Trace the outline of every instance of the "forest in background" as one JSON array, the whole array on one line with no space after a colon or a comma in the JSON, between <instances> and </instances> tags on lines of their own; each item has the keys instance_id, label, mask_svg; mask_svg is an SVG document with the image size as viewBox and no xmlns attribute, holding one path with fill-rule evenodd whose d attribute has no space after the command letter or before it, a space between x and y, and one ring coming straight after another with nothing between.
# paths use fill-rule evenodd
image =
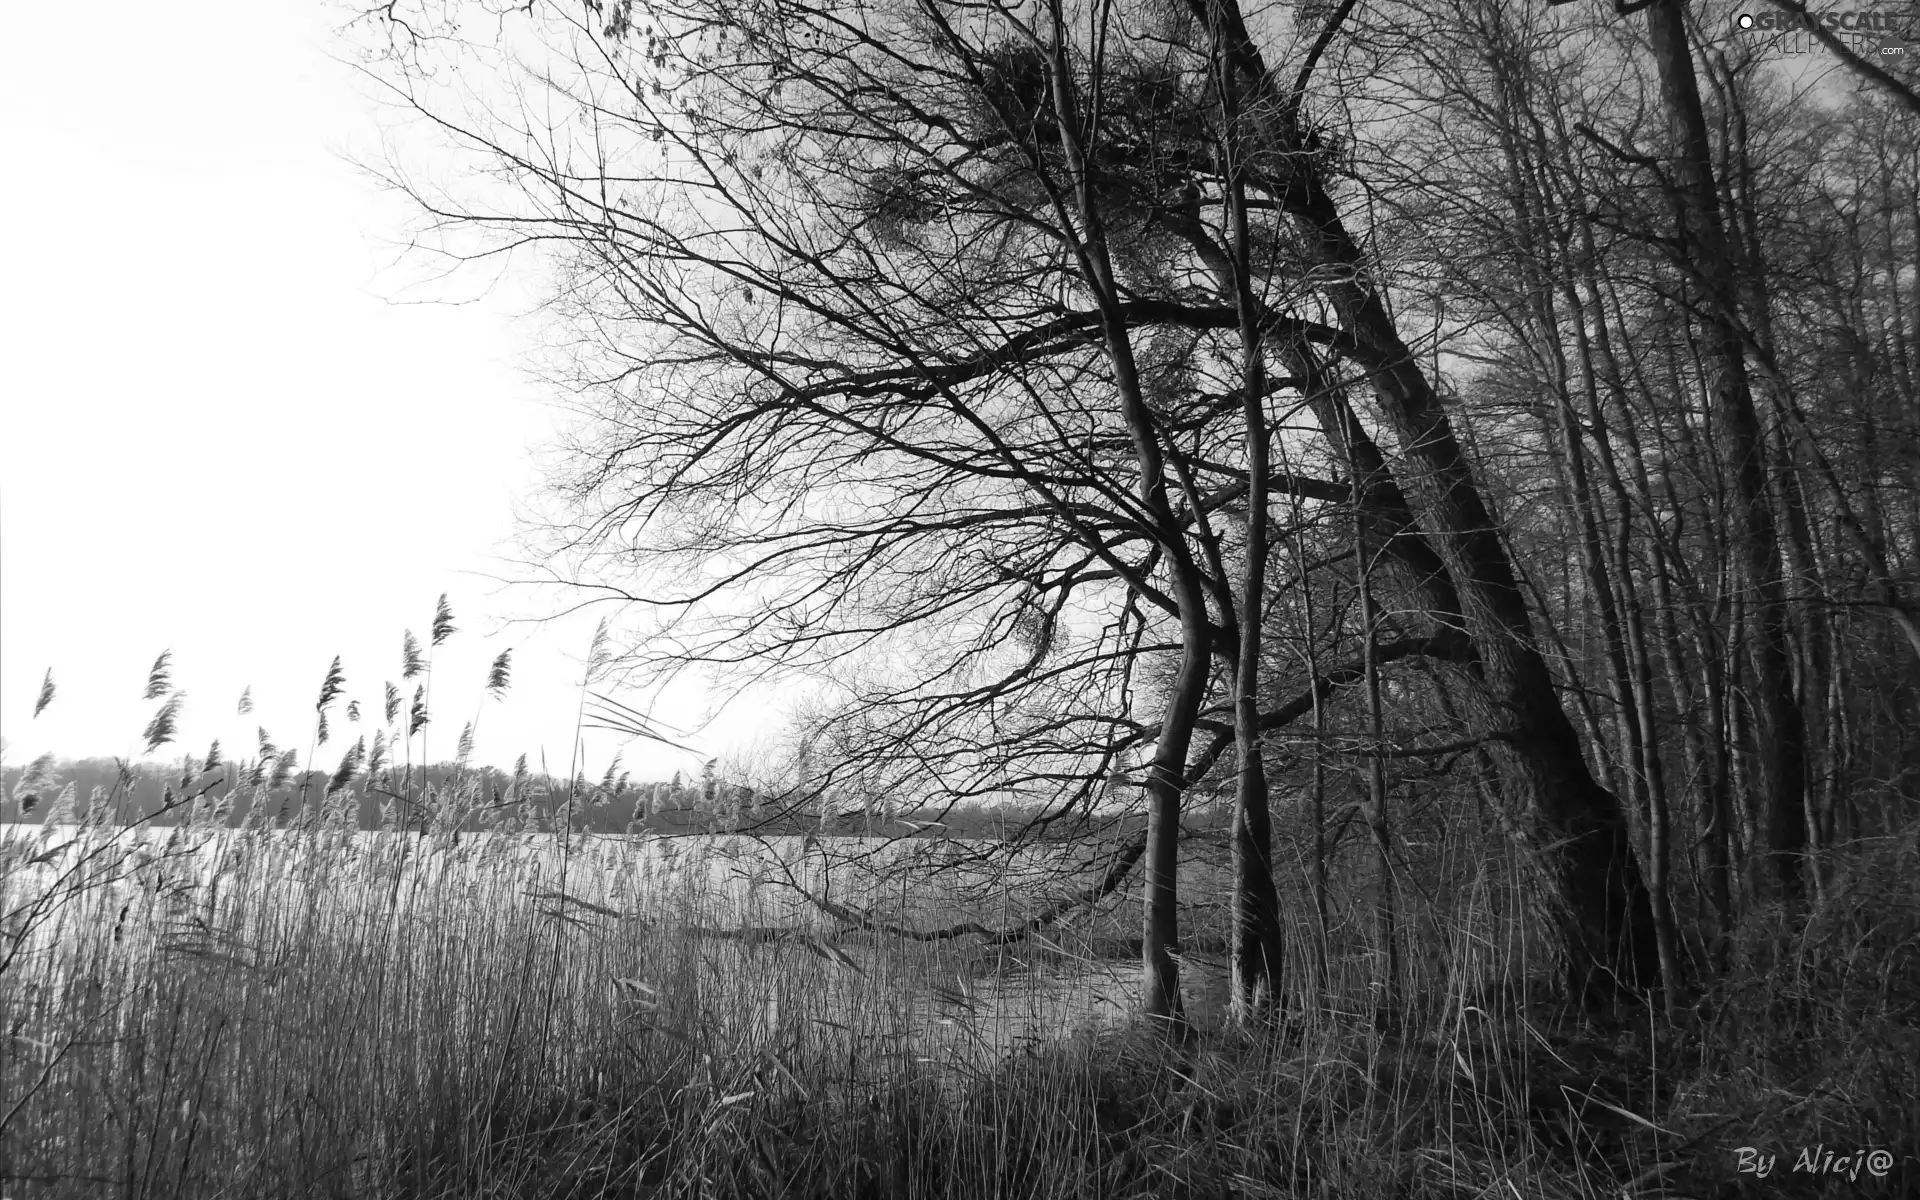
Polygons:
<instances>
[{"instance_id":1,"label":"forest in background","mask_svg":"<svg viewBox=\"0 0 1920 1200\"><path fill-rule=\"evenodd\" d=\"M108 827L147 823L161 828L194 823L196 811L179 803L182 797L228 801L218 816L205 815L198 828L284 827L303 823L330 795L350 791L354 827L366 831L429 833L452 827L464 832L637 834L749 832L769 836L812 833L816 836L1018 838L1048 807L1034 803L956 803L938 817L916 805L920 820L907 824L882 802L849 802L835 795L805 814L784 805L764 812L754 787L721 778L716 759L697 773L678 773L666 780L636 781L628 771L575 780L445 762L377 778L358 776L336 788L329 772L291 771L275 786L270 764L256 791L251 763L226 763L189 756L176 767L150 761L130 763L123 781L120 759L102 758L47 762L34 783L32 766L10 766L0 772L0 793L13 801L0 806L0 823L57 826L90 822ZM426 797L457 796L465 788L470 796L463 809Z\"/></svg>"}]
</instances>

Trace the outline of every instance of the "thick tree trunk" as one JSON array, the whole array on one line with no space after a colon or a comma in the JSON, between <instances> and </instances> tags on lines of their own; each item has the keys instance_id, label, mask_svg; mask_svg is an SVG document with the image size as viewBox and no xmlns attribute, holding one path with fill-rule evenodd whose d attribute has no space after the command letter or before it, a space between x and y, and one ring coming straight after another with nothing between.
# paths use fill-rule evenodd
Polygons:
<instances>
[{"instance_id":1,"label":"thick tree trunk","mask_svg":"<svg viewBox=\"0 0 1920 1200\"><path fill-rule=\"evenodd\" d=\"M1462 690L1474 723L1484 733L1519 835L1553 883L1564 914L1570 988L1586 1000L1605 1001L1623 984L1636 988L1656 985L1658 965L1651 909L1618 799L1595 781L1536 642L1529 611L1496 525L1481 498L1472 470L1433 387L1404 343L1378 293L1367 283L1363 255L1341 217L1296 120L1297 90L1271 75L1234 4L1222 5L1217 16L1200 0L1189 0L1203 19L1219 19L1248 95L1262 95L1275 115L1267 135L1287 175L1273 182L1275 196L1296 222L1324 274L1323 289L1345 328L1379 364L1370 382L1409 467L1399 479L1459 601L1460 615L1477 651L1477 687Z\"/></svg>"},{"instance_id":2,"label":"thick tree trunk","mask_svg":"<svg viewBox=\"0 0 1920 1200\"><path fill-rule=\"evenodd\" d=\"M1507 801L1524 818L1526 840L1543 855L1568 910L1570 984L1577 993L1594 1002L1608 998L1618 984L1648 988L1659 978L1650 898L1643 884L1620 802L1594 780L1536 643L1528 610L1494 519L1484 505L1468 463L1436 394L1400 338L1379 298L1359 282L1359 253L1324 191L1315 188L1301 200L1300 215L1318 237L1323 260L1342 266L1341 278L1330 286L1331 297L1347 329L1394 364L1375 375L1376 396L1414 471L1404 478L1460 597L1462 611L1478 652L1481 687L1463 695L1491 742L1489 754L1499 768Z\"/></svg>"},{"instance_id":3,"label":"thick tree trunk","mask_svg":"<svg viewBox=\"0 0 1920 1200\"><path fill-rule=\"evenodd\" d=\"M1805 732L1802 714L1793 691L1790 642L1780 554L1768 492L1765 443L1753 400L1739 324L1736 280L1719 205L1704 114L1686 31L1684 0L1655 0L1648 9L1648 29L1675 150L1673 170L1685 218L1683 243L1707 307L1706 365L1711 369L1714 412L1723 433L1735 492L1729 515L1747 586L1753 593L1755 708L1764 823L1773 878L1786 896L1797 896L1802 886L1802 860L1805 843Z\"/></svg>"}]
</instances>

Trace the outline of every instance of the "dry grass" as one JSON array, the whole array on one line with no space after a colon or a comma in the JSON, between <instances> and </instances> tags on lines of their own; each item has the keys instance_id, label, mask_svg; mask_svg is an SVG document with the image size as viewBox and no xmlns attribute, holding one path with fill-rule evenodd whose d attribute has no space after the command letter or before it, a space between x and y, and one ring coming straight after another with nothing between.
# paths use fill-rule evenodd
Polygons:
<instances>
[{"instance_id":1,"label":"dry grass","mask_svg":"<svg viewBox=\"0 0 1920 1200\"><path fill-rule=\"evenodd\" d=\"M1796 924L1763 913L1743 928L1735 971L1677 1027L1646 1013L1601 1025L1558 1009L1529 982L1550 976L1517 889L1473 829L1429 845L1405 890L1407 976L1393 1021L1375 1020L1364 872L1339 872L1325 978L1297 890L1287 1025L1253 1034L1221 1020L1218 963L1191 960L1200 1037L1175 1047L1121 1019L1132 966L1100 957L1133 922L1130 897L1035 944L988 950L971 938L925 944L838 931L782 893L779 861L818 885L820 846L742 841L360 833L338 795L287 828L222 829L220 808L195 800L196 821L175 829L118 830L98 804L85 822L9 827L0 845L0 1021L0 1190L8 1196L377 1197L1597 1197L1839 1194L1784 1164L1765 1181L1735 1173L1735 1147L1887 1149L1894 1173L1845 1183L1848 1195L1920 1195L1920 855L1912 835L1849 847L1817 912ZM1042 900L1034 881L1011 874L974 893L895 855L870 876L836 867L835 889L897 920L1000 918ZM1196 861L1189 895L1209 902L1207 865ZM1190 924L1218 923L1218 906L1199 903Z\"/></svg>"}]
</instances>

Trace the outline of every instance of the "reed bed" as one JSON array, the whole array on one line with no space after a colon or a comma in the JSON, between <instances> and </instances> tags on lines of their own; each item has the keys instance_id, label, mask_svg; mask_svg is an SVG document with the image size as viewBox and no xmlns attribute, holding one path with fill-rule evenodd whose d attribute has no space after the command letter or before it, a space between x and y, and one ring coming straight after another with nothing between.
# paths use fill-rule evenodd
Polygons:
<instances>
[{"instance_id":1,"label":"reed bed","mask_svg":"<svg viewBox=\"0 0 1920 1200\"><path fill-rule=\"evenodd\" d=\"M1125 966L1076 959L1065 930L1049 955L951 942L919 943L809 924L755 876L742 844L690 838L672 849L627 840L380 835L317 824L301 830L129 830L11 826L4 844L6 912L63 889L37 926L13 942L0 994L8 1035L0 1166L10 1196L940 1196L1618 1196L1742 1194L1731 1153L1767 1121L1817 1140L1845 1128L1912 1151L1915 1071L1914 967L1891 945L1872 971L1835 950L1843 937L1894 939L1890 921L1915 930L1912 839L1861 848L1809 940L1753 933L1749 953L1786 954L1800 991L1729 987L1712 1019L1678 1029L1580 1026L1521 984L1432 971L1448 954L1415 958L1405 1023L1381 1028L1348 969L1275 1033L1256 1035L1213 1023L1195 1043L1174 1047L1124 1021ZM882 868L868 884L874 906L899 882ZM1491 889L1470 905L1483 923Z\"/></svg>"},{"instance_id":2,"label":"reed bed","mask_svg":"<svg viewBox=\"0 0 1920 1200\"><path fill-rule=\"evenodd\" d=\"M821 935L723 840L546 839L480 835L424 837L363 832L318 824L302 829L128 831L86 826L7 827L4 911L39 918L14 927L4 1008L15 1048L4 1069L8 1095L22 1097L5 1124L5 1175L56 1189L92 1184L142 1195L368 1195L520 1186L554 1171L581 1195L696 1181L718 1169L755 1171L734 1134L773 1115L851 1113L905 1079L953 1097L997 1059L1102 1007L1085 971L1034 966L976 983L979 963L956 944ZM926 917L888 909L892 879L871 871L863 888L842 877L838 894L891 921ZM799 862L782 870L817 883L820 867ZM550 1162L556 1140L578 1144Z\"/></svg>"},{"instance_id":3,"label":"reed bed","mask_svg":"<svg viewBox=\"0 0 1920 1200\"><path fill-rule=\"evenodd\" d=\"M1892 1170L1848 1182L1859 1195L1920 1195L1920 830L1850 844L1824 862L1822 901L1803 919L1755 912L1741 928L1733 969L1674 1018L1651 1008L1601 1017L1565 1010L1545 984L1555 966L1512 863L1489 831L1463 822L1407 836L1395 986L1383 990L1373 914L1382 886L1362 848L1334 861L1324 924L1298 872L1282 871L1289 954L1280 1021L1242 1028L1225 1011L1223 868L1197 838L1183 863L1188 999L1196 1036L1174 1042L1130 1016L1137 895L1128 889L1007 945L970 935L921 941L851 924L802 896L826 894L884 926L1007 925L1084 885L1085 846L740 836L616 837L436 824L431 834L360 830L350 790L331 790L282 821L256 803L241 820L183 784L174 826L126 825L112 804L57 805L44 821L0 826L0 1197L447 1199L451 1197L1084 1198L1795 1196L1830 1194L1819 1175L1741 1175L1737 1147L1833 1144L1889 1151ZM1279 862L1311 843L1304 823L1283 805Z\"/></svg>"}]
</instances>

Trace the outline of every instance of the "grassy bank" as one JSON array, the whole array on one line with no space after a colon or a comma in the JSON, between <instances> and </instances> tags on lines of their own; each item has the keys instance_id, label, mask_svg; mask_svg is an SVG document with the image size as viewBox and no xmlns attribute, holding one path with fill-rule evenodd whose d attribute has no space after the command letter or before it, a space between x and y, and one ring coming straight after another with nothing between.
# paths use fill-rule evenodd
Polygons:
<instances>
[{"instance_id":1,"label":"grassy bank","mask_svg":"<svg viewBox=\"0 0 1920 1200\"><path fill-rule=\"evenodd\" d=\"M1892 1172L1845 1182L1857 1194L1912 1195L1920 1143L1919 863L1913 837L1853 847L1838 859L1829 899L1804 925L1746 929L1730 982L1671 1025L1649 1014L1602 1026L1558 1010L1479 941L1525 922L1493 889L1467 890L1425 938L1445 953L1411 953L1400 1004L1381 1022L1360 970L1318 978L1314 954L1298 953L1285 1029L1254 1035L1209 1018L1196 1042L1176 1048L1114 1016L1131 964L1102 961L1093 923L1053 931L1042 943L988 948L972 937L925 943L804 926L760 938L729 935L793 920L769 888L717 890L704 870L669 869L630 846L516 852L504 841L374 837L316 823L303 830L140 836L60 825L16 835L5 852L9 950L0 993L9 1046L0 1070L0 1169L8 1196L927 1196L1588 1196L1840 1194L1841 1183L1788 1168L1802 1145L1890 1151ZM1736 1171L1741 1145L1787 1152L1764 1181Z\"/></svg>"}]
</instances>

